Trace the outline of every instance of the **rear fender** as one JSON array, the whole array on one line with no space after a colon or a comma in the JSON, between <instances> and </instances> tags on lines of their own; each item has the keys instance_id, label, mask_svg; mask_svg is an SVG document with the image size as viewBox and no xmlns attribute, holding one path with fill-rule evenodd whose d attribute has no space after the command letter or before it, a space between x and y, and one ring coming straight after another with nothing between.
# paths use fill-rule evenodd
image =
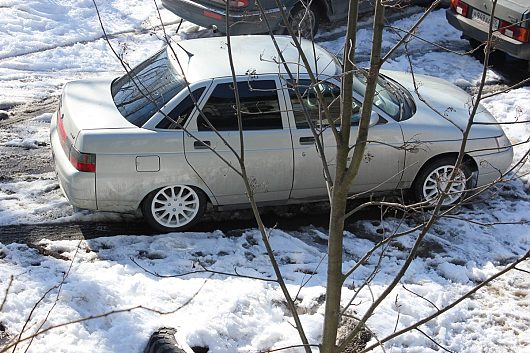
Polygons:
<instances>
[{"instance_id":1,"label":"rear fender","mask_svg":"<svg viewBox=\"0 0 530 353\"><path fill-rule=\"evenodd\" d=\"M172 185L182 185L191 186L196 188L203 192L206 197L208 202L214 206L218 206L218 203L215 197L204 183L200 178L196 179L192 179L185 181L177 183L170 183L172 184L164 183L160 183L157 185L153 185L152 190L144 192L140 202L136 206L137 209L139 209L146 198L150 193L164 187Z\"/></svg>"}]
</instances>

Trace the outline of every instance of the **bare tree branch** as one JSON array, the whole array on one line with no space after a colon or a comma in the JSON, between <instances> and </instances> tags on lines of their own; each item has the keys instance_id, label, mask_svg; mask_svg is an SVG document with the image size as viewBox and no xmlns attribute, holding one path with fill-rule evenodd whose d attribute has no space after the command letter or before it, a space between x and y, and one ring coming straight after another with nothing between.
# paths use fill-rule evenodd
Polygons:
<instances>
[{"instance_id":1,"label":"bare tree branch","mask_svg":"<svg viewBox=\"0 0 530 353\"><path fill-rule=\"evenodd\" d=\"M381 344L387 342L399 336L409 332L413 329L415 329L441 315L452 309L463 301L470 298L475 293L495 280L510 271L517 268L516 266L530 258L530 251L529 251L513 263L490 277L461 296L450 304L423 319L396 332L382 339L381 340ZM378 347L374 344L363 349L360 353L366 353Z\"/></svg>"}]
</instances>

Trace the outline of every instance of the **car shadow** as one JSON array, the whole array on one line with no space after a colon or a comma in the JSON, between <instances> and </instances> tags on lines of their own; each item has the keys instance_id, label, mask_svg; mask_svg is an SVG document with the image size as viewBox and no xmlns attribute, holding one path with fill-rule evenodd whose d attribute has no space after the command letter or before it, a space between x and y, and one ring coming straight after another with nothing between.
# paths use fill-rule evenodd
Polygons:
<instances>
[{"instance_id":1,"label":"car shadow","mask_svg":"<svg viewBox=\"0 0 530 353\"><path fill-rule=\"evenodd\" d=\"M530 64L528 61L515 58L498 51L495 51L490 54L489 62L491 70L501 76L505 82L506 85L511 86L516 85L525 80L530 78ZM473 52L472 56L478 60L483 64L484 62L484 51L480 49ZM530 86L530 80L524 84L521 86Z\"/></svg>"},{"instance_id":2,"label":"car shadow","mask_svg":"<svg viewBox=\"0 0 530 353\"><path fill-rule=\"evenodd\" d=\"M105 237L123 235L156 235L161 233L149 227L141 218L123 217L117 221L96 221L92 220L71 222L63 222L5 225L0 227L0 241L4 244L16 243L29 244L36 244L43 239L54 240L87 240ZM260 215L265 226L269 228L277 228L287 231L296 231L305 229L309 226L320 229L327 228L329 220L329 204L324 202L317 203L272 207L260 207ZM213 209L209 209L200 222L187 230L191 232L209 232L220 231L229 235L238 235L249 229L254 229L258 226L250 209L223 211L217 211ZM375 207L370 207L348 219L347 226L358 220L366 220L377 219L381 218L380 211Z\"/></svg>"}]
</instances>

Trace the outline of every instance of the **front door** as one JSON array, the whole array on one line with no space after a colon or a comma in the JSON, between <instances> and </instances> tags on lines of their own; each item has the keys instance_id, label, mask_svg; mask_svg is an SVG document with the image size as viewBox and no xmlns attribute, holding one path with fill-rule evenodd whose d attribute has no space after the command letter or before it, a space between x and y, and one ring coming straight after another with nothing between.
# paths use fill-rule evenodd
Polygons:
<instances>
[{"instance_id":1,"label":"front door","mask_svg":"<svg viewBox=\"0 0 530 353\"><path fill-rule=\"evenodd\" d=\"M320 155L317 150L314 137L303 112L302 104L305 106L318 133L317 137L322 142L330 175L334 178L336 165L335 159L336 151L336 143L328 121L323 118L314 90L319 89L323 95L332 119L338 119L340 115L340 91L339 87L329 82L321 82L316 86L310 88L309 81L300 81L298 89L302 96L301 103L293 89L289 89L290 103L289 111L294 122L292 131L294 156L294 180L291 198L298 199L320 199L328 196L324 178L324 169ZM403 147L403 137L399 124L391 119L381 116L378 123L370 128L363 160L358 174L350 190L351 193L395 189L400 181L403 170L405 153ZM352 115L352 127L350 141L350 147L355 144L359 114L361 104L354 99Z\"/></svg>"}]
</instances>

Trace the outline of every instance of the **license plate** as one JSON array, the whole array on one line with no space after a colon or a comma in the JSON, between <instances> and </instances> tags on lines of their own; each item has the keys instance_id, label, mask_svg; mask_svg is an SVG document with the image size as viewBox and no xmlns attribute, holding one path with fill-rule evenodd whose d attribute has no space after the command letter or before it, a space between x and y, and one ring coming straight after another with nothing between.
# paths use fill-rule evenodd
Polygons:
<instances>
[{"instance_id":1,"label":"license plate","mask_svg":"<svg viewBox=\"0 0 530 353\"><path fill-rule=\"evenodd\" d=\"M490 14L485 13L474 9L472 12L471 16L473 20L480 22L489 26L491 17ZM499 27L499 19L495 18L494 17L493 26L492 30L497 30Z\"/></svg>"}]
</instances>

